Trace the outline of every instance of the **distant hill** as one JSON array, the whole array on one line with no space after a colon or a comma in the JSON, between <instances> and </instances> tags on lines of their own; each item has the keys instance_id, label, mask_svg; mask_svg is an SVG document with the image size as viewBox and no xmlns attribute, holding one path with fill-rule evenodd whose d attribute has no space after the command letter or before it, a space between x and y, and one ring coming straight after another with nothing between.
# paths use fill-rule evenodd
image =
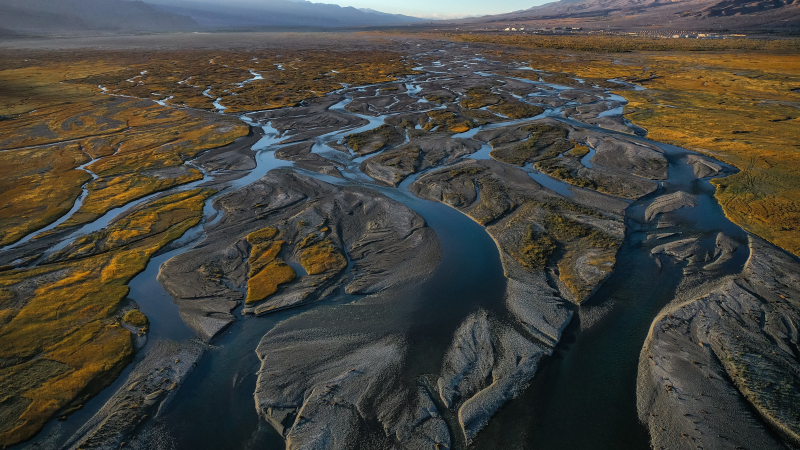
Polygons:
<instances>
[{"instance_id":1,"label":"distant hill","mask_svg":"<svg viewBox=\"0 0 800 450\"><path fill-rule=\"evenodd\" d=\"M0 28L8 32L42 32L55 33L69 31L106 31L111 32L149 30L184 30L198 27L197 23L189 17L160 11L151 5L140 1L110 0L0 0Z\"/></svg>"},{"instance_id":2,"label":"distant hill","mask_svg":"<svg viewBox=\"0 0 800 450\"><path fill-rule=\"evenodd\" d=\"M204 0L148 0L165 11L189 16L203 27L220 27L225 28L248 27L349 27L385 25L400 25L418 22L422 19L401 15L388 14L372 10L362 10L351 7L342 7L334 4L314 3L307 1L273 0L237 0L224 2Z\"/></svg>"},{"instance_id":3,"label":"distant hill","mask_svg":"<svg viewBox=\"0 0 800 450\"><path fill-rule=\"evenodd\" d=\"M490 24L518 23L533 26L561 25L574 27L599 28L642 29L733 30L747 30L752 29L800 32L800 0L561 0L525 10L500 15L488 16L472 20L473 23Z\"/></svg>"}]
</instances>

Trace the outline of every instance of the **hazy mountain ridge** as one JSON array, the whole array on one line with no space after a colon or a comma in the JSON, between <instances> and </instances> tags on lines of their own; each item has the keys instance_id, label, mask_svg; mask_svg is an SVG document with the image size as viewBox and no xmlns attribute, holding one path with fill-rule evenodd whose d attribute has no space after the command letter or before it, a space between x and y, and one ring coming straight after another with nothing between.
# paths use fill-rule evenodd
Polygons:
<instances>
[{"instance_id":1,"label":"hazy mountain ridge","mask_svg":"<svg viewBox=\"0 0 800 450\"><path fill-rule=\"evenodd\" d=\"M190 16L202 26L207 27L254 27L269 26L292 27L342 27L407 24L423 20L413 17L384 13L372 10L364 10L351 7L343 7L334 4L316 3L305 1L278 0L252 1L243 0L225 5L205 1L169 0L152 0L158 7L166 11Z\"/></svg>"},{"instance_id":2,"label":"hazy mountain ridge","mask_svg":"<svg viewBox=\"0 0 800 450\"><path fill-rule=\"evenodd\" d=\"M583 13L591 12L614 13L646 13L654 8L675 7L686 9L697 14L715 17L727 15L746 14L780 8L789 5L800 5L800 0L660 0L587 0L583 1L561 0L562 1L547 4L519 12L526 13L571 16L579 16Z\"/></svg>"},{"instance_id":3,"label":"hazy mountain ridge","mask_svg":"<svg viewBox=\"0 0 800 450\"><path fill-rule=\"evenodd\" d=\"M667 28L678 29L778 29L791 30L800 26L800 0L562 0L523 10L499 15L486 16L475 20L476 23L496 23L511 22L526 23L532 26L543 25L556 25L563 20L565 25L594 28L649 29Z\"/></svg>"},{"instance_id":4,"label":"hazy mountain ridge","mask_svg":"<svg viewBox=\"0 0 800 450\"><path fill-rule=\"evenodd\" d=\"M412 17L328 4L286 0L241 0L223 5L218 2L175 0L156 0L145 2L137 0L0 0L0 34L10 36L16 33L43 33L84 32L179 31L220 28L283 27L309 28L348 27L407 24L423 20Z\"/></svg>"},{"instance_id":5,"label":"hazy mountain ridge","mask_svg":"<svg viewBox=\"0 0 800 450\"><path fill-rule=\"evenodd\" d=\"M183 30L197 28L197 23L189 17L163 12L146 3L139 1L111 0L0 0L0 28L12 31L62 32L67 31L122 31L145 30Z\"/></svg>"}]
</instances>

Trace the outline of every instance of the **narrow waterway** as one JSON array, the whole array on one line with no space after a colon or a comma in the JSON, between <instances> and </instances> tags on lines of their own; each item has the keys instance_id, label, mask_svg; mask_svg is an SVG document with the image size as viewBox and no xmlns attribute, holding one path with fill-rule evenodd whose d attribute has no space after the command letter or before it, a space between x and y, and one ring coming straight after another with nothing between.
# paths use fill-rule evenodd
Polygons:
<instances>
[{"instance_id":1,"label":"narrow waterway","mask_svg":"<svg viewBox=\"0 0 800 450\"><path fill-rule=\"evenodd\" d=\"M483 227L449 206L413 197L407 190L415 175L396 188L374 185L356 167L365 158L353 158L342 179L302 171L319 179L341 185L365 186L398 201L420 214L437 235L442 249L442 262L429 277L418 283L370 298L341 294L320 303L236 322L217 339L162 413L155 430L175 449L222 448L284 449L283 438L257 415L252 398L260 363L254 351L262 337L277 325L291 318L293 327L328 326L344 331L406 335L408 347L403 376L409 384L422 375L438 373L445 353L459 324L470 314L481 309L503 316L506 281L496 245ZM744 242L746 234L724 217L708 180L695 180L685 159L689 151L640 139L663 148L670 164L670 176L659 192L637 201L627 210L627 235L612 276L577 312L552 357L548 358L528 388L519 397L506 405L477 437L473 448L617 449L648 449L648 435L636 416L635 385L639 352L653 318L671 298L683 274L682 264L656 263L645 240L651 231L644 222L644 209L658 195L682 190L698 196L698 206L677 211L669 217L675 224L669 232L702 236L705 247L712 246L717 231ZM263 129L264 137L252 147L257 167L206 202L205 219L167 252L153 258L145 271L130 283L132 297L151 320L150 342L162 339L186 341L195 335L181 319L174 304L156 279L162 263L202 242L205 226L221 217L213 207L214 198L253 183L275 168L295 165L273 157L282 136L268 123L257 123L243 115L243 121ZM95 412L124 381L130 366L119 380L62 424L53 421L40 436L60 436L46 442L60 444ZM330 109L369 121L366 125L317 137L314 153L337 154L325 142L382 125L386 115L374 117L353 113L344 108L353 99L348 96ZM153 195L124 206L89 224L65 241L103 227L123 211L148 201ZM531 169L525 169L537 182L563 195L572 196L572 186ZM455 136L468 139L480 131L561 115L561 108L548 108L540 117L483 126ZM408 95L414 99L421 90L413 77L405 83ZM740 269L748 254L740 250L728 271ZM568 88L516 78L557 92ZM213 182L213 173L201 181L177 188L181 190ZM489 144L470 157L478 159L489 158ZM588 168L594 152L592 148L584 163ZM578 122L569 121L575 126L597 129Z\"/></svg>"},{"instance_id":2,"label":"narrow waterway","mask_svg":"<svg viewBox=\"0 0 800 450\"><path fill-rule=\"evenodd\" d=\"M481 226L460 213L442 204L418 199L405 191L388 188L377 188L383 193L419 212L438 235L442 250L442 261L434 273L422 283L371 299L342 294L322 303L236 322L204 357L176 397L165 410L159 426L169 431L176 449L219 448L244 448L283 449L283 439L257 415L253 404L256 376L260 363L254 351L262 337L278 323L294 316L292 326L300 328L326 326L341 332L400 334L408 336L409 349L405 367L405 377L411 384L417 376L438 372L444 354L452 339L453 332L469 314L480 309L493 309L502 304L505 288L505 281L497 247Z\"/></svg>"},{"instance_id":3,"label":"narrow waterway","mask_svg":"<svg viewBox=\"0 0 800 450\"><path fill-rule=\"evenodd\" d=\"M696 180L686 158L692 151L641 139L662 149L670 164L670 175L659 191L635 202L626 213L627 237L618 255L614 273L589 300L582 305L566 330L553 356L548 359L525 392L502 409L476 439L474 448L510 448L579 449L640 450L649 448L649 435L638 419L636 404L636 383L639 355L653 319L674 297L675 291L683 276L685 264L676 264L663 257L660 264L649 252L656 244L646 242L648 235L655 232L655 223L645 223L645 209L656 196L683 191L697 196L698 206L691 208L683 208L667 215L674 226L658 231L680 234L681 238L700 237L705 250L713 252L716 235L721 232L743 244L747 242L746 233L726 218L714 196L714 188L708 180ZM720 275L740 272L749 254L747 245L742 245Z\"/></svg>"}]
</instances>

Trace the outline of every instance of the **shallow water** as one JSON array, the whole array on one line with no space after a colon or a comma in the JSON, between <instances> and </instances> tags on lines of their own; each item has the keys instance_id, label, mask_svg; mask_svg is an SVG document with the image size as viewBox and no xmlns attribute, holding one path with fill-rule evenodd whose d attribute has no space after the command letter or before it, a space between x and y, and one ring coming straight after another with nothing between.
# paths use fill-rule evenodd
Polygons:
<instances>
[{"instance_id":1,"label":"shallow water","mask_svg":"<svg viewBox=\"0 0 800 450\"><path fill-rule=\"evenodd\" d=\"M398 188L376 186L356 168L363 158L352 158L345 173L347 180L302 171L319 179L341 185L365 185L402 203L420 214L437 234L442 250L442 261L436 270L422 282L370 298L341 294L312 305L235 322L214 343L168 405L156 427L178 449L215 448L284 449L283 438L256 414L253 398L259 361L254 351L263 335L289 318L291 327L327 326L339 331L404 334L409 347L402 375L409 383L421 375L438 373L445 352L456 329L468 315L483 308L503 318L506 281L496 245L483 227L447 205L416 198L406 190L418 175L409 176ZM552 357L548 358L527 390L501 410L477 438L473 448L618 449L647 449L648 435L636 418L635 383L639 352L653 318L672 297L684 268L667 263L660 269L642 242L647 233L635 231L653 195L634 203L628 210L629 231L614 273L577 313ZM206 202L204 221L172 246L173 250L153 258L145 271L131 281L131 296L151 319L150 343L160 339L184 341L195 335L180 318L177 308L155 278L163 262L202 241L204 226L222 217L213 207L215 197L253 183L274 168L294 166L292 162L275 159L274 151L284 137L268 124L257 124L244 115L241 120L264 129L264 137L253 146L257 167ZM670 163L670 178L663 183L663 193L681 189L698 195L698 207L678 210L669 216L678 224L675 230L686 234L703 233L706 246L712 244L717 230L742 240L745 233L725 218L713 197L714 189L706 180L696 181L684 157L691 152L676 147L656 144L667 152ZM348 96L329 109L367 120L367 125L329 133L316 139L313 153L342 155L325 143L382 125L384 118L352 113L344 107L353 100ZM51 423L43 434L56 430L63 439L85 422L124 381L126 374L63 424ZM561 108L551 108L534 118L487 125L453 136L470 140L478 131L560 116ZM572 186L531 169L522 169L543 186L570 197ZM151 199L155 194L110 212L79 231L83 234L106 226L121 212ZM470 158L487 160L492 146L485 144ZM556 92L569 88L515 78ZM609 307L609 312L589 327L597 307ZM417 82L405 83L411 98L421 91ZM740 251L730 269L740 268L747 254ZM580 161L591 169L592 148ZM186 189L208 181L213 174L200 181L178 188ZM561 119L576 126L598 129L578 122Z\"/></svg>"},{"instance_id":2,"label":"shallow water","mask_svg":"<svg viewBox=\"0 0 800 450\"><path fill-rule=\"evenodd\" d=\"M654 318L674 297L675 290L682 279L684 266L672 264L665 258L661 268L650 255L650 250L655 244L642 244L650 230L635 231L644 220L644 209L658 195L681 190L697 195L698 207L682 208L666 216L677 225L664 231L683 233L683 237L700 235L706 248L713 249L717 232L722 232L744 244L726 266L726 274L741 271L749 253L746 246L746 233L727 219L713 196L715 188L706 180L696 180L686 160L687 150L649 141L665 150L670 166L670 178L663 183L664 190L635 202L627 211L628 236L618 255L615 271L593 296L579 308L576 317L566 330L553 356L549 358L520 397L503 408L476 439L475 448L501 448L592 449L645 449L649 447L649 436L644 426L639 423L636 407L636 379L641 348ZM598 320L592 317L599 312L592 308L606 308L610 310Z\"/></svg>"},{"instance_id":3,"label":"shallow water","mask_svg":"<svg viewBox=\"0 0 800 450\"><path fill-rule=\"evenodd\" d=\"M79 210L88 194L88 185L93 181L98 179L98 176L88 168L88 167L102 158L95 158L90 161L82 165L77 167L77 170L82 170L90 174L92 178L81 186L82 191L80 195L76 200L70 210L65 214L54 222L38 230L32 232L16 242L1 249L0 250L10 250L29 241L36 236L54 229L65 222Z\"/></svg>"},{"instance_id":4,"label":"shallow water","mask_svg":"<svg viewBox=\"0 0 800 450\"><path fill-rule=\"evenodd\" d=\"M359 301L359 296L343 295L301 308L237 322L214 344L218 347L209 351L165 411L161 425L170 431L176 449L217 448L243 448L284 449L283 439L257 415L253 401L256 376L260 363L254 351L264 334L284 320L293 317L292 327L302 328L323 326L342 332L350 331L366 333L402 333L408 336L409 356L404 369L406 379L411 380L422 374L437 372L441 364L441 359L457 327L468 314L481 308L492 309L503 304L505 282L497 248L481 226L445 205L418 199L399 189L385 188L382 192L418 211L439 236L442 248L442 263L428 279L416 286L379 298Z\"/></svg>"},{"instance_id":5,"label":"shallow water","mask_svg":"<svg viewBox=\"0 0 800 450\"><path fill-rule=\"evenodd\" d=\"M580 161L583 166L590 169L593 168L593 164L591 162L592 159L596 153L596 151L593 147L589 146L589 152L583 157L582 157Z\"/></svg>"}]
</instances>

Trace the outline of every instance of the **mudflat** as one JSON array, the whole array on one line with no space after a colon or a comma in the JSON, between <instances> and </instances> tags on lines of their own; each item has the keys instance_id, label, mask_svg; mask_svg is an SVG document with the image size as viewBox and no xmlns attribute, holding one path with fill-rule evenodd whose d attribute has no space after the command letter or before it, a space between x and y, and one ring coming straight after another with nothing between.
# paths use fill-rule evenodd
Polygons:
<instances>
[{"instance_id":1,"label":"mudflat","mask_svg":"<svg viewBox=\"0 0 800 450\"><path fill-rule=\"evenodd\" d=\"M443 34L254 32L17 38L0 41L0 186L5 191L0 217L0 446L33 445L68 448L154 447L377 448L475 448L544 446L551 448L727 447L772 448L798 444L797 323L800 279L797 244L795 166L800 77L793 43L761 44L764 49L659 47L636 39L614 41L625 53L592 49L590 37L568 40L566 50L531 42ZM767 61L780 63L779 75L759 67ZM587 381L596 373L603 388Z\"/></svg>"}]
</instances>

